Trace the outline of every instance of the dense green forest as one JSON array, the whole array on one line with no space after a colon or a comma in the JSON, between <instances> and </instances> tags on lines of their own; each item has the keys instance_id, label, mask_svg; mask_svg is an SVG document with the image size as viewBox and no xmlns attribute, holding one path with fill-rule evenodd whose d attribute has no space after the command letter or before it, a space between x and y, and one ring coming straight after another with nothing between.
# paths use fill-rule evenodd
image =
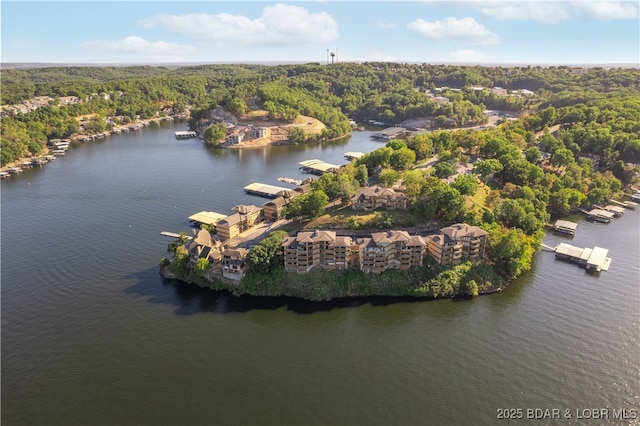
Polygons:
<instances>
[{"instance_id":1,"label":"dense green forest","mask_svg":"<svg viewBox=\"0 0 640 426\"><path fill-rule=\"evenodd\" d=\"M195 118L202 117L213 107L221 105L233 112L245 112L248 99L257 96L267 105L277 110L313 116L328 126L320 138L329 139L346 134L349 130L347 116L359 121L376 120L393 126L409 118L433 117L440 126L449 119L458 126L484 123L484 109L496 109L531 113L545 110L545 114L527 119L527 130L535 130L557 123L565 123L571 127L563 137L580 137L596 131L591 123L596 121L600 127L597 138L583 147L605 155L607 163L617 160L614 151L605 154L607 142L601 140L606 132L615 139L615 145L623 145L619 151L619 160L637 161L637 138L620 142L616 135L633 133L631 127L638 113L636 100L640 91L640 75L637 69L613 69L591 68L577 72L569 67L468 67L443 65L376 63L341 63L328 66L312 63L296 65L265 66L261 65L209 65L182 67L62 67L2 70L1 105L18 104L38 96L50 96L54 98L50 105L25 114L4 114L2 122L2 164L20 157L40 154L47 139L70 137L79 130L76 117L93 114L93 129L104 130L107 117L118 117L125 122L189 110ZM525 89L536 92L534 97L497 95L487 90L473 90L471 86L500 87L508 90ZM437 104L424 91L437 89L452 102L444 105ZM82 102L58 107L55 98L76 95Z\"/></svg>"},{"instance_id":2,"label":"dense green forest","mask_svg":"<svg viewBox=\"0 0 640 426\"><path fill-rule=\"evenodd\" d=\"M401 181L412 201L412 221L448 224L462 221L480 226L489 232L488 255L494 270L505 280L511 280L530 268L533 253L539 248L546 225L550 219L621 196L625 186L637 181L640 158L640 69L620 69L553 67L472 67L417 64L372 63L341 63L332 65L308 64L271 66L253 65L208 65L188 67L80 67L2 70L2 105L17 104L37 96L52 96L55 101L30 113L3 113L1 141L3 165L23 156L37 155L44 149L47 139L70 137L79 131L77 116L90 116L88 124L90 131L103 131L114 116L126 122L190 110L193 125L218 106L239 115L254 106L256 98L271 115L290 119L299 114L315 117L327 126L318 139L332 139L349 133L349 118L361 122L376 120L392 126L413 118L433 118L438 128L452 121L456 127L486 123L485 109L517 112L518 118L501 120L496 127L451 131L443 128L393 141L366 155L334 175L325 174L313 184L313 191L286 207L285 216L310 220L322 214L328 201L338 199L346 200L371 179L388 187ZM250 271L245 284L253 295L277 291L282 266L273 260L280 235L265 241L273 247L249 255ZM480 289L495 288L496 278L475 269L487 267L463 265L464 272L448 274L460 278L445 289L442 279L413 283L411 292L434 296L474 293L461 282L471 276ZM453 174L457 164L466 163L473 156L481 159L474 164L473 175L461 175L449 185L443 179ZM487 89L498 86L510 92L525 89L535 92L530 96L499 95ZM376 223L378 227L399 226L390 215L382 215ZM81 102L58 106L56 98L75 95ZM438 162L430 169L415 167L435 155ZM433 92L446 97L450 102L439 104L432 99ZM484 191L483 199L477 202L477 195Z\"/></svg>"}]
</instances>

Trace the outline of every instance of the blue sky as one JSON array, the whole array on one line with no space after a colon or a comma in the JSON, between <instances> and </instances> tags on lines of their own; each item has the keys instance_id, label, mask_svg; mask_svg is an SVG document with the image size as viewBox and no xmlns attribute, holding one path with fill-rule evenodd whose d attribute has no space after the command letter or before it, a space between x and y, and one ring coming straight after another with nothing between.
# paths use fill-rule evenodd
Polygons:
<instances>
[{"instance_id":1,"label":"blue sky","mask_svg":"<svg viewBox=\"0 0 640 426\"><path fill-rule=\"evenodd\" d=\"M256 1L20 1L2 0L1 5L1 62L78 63L257 62L326 62L328 49L337 53L337 61L388 61L438 63L571 64L638 64L640 60L640 4L639 0L602 2L591 0L560 1L473 0L467 1L284 1L278 2Z\"/></svg>"}]
</instances>

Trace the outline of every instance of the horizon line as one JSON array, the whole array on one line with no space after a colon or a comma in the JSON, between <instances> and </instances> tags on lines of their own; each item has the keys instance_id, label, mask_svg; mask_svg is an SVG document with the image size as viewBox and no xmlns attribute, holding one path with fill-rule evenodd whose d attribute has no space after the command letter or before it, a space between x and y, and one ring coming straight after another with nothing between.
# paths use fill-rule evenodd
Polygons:
<instances>
[{"instance_id":1,"label":"horizon line","mask_svg":"<svg viewBox=\"0 0 640 426\"><path fill-rule=\"evenodd\" d=\"M88 63L78 62L28 62L24 61L0 62L0 68L35 68L65 66L94 67L103 67L154 66L158 67L171 66L220 65L283 65L316 63L323 65L322 61L289 61L283 60L281 61L187 61L165 62L92 62ZM342 63L354 63L358 64L373 63L406 64L446 65L459 66L509 66L513 67L532 66L557 67L561 66L595 68L640 68L640 64L636 62L623 62L619 63L605 62L601 63L595 62L576 62L572 63L550 62L487 62L461 61L457 62L451 61L413 61L368 60L364 61L341 61L334 64L325 65L334 65Z\"/></svg>"}]
</instances>

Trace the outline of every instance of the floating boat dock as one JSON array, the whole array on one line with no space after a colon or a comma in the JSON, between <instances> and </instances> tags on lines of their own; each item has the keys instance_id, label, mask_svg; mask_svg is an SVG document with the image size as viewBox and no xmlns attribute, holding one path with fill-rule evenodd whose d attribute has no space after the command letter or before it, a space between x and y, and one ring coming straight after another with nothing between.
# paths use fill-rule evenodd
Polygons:
<instances>
[{"instance_id":1,"label":"floating boat dock","mask_svg":"<svg viewBox=\"0 0 640 426\"><path fill-rule=\"evenodd\" d=\"M554 232L556 233L573 236L577 227L577 223L564 220L557 220L553 226Z\"/></svg>"},{"instance_id":2,"label":"floating boat dock","mask_svg":"<svg viewBox=\"0 0 640 426\"><path fill-rule=\"evenodd\" d=\"M176 139L186 139L195 138L197 135L198 134L194 131L176 131L175 134Z\"/></svg>"},{"instance_id":3,"label":"floating boat dock","mask_svg":"<svg viewBox=\"0 0 640 426\"><path fill-rule=\"evenodd\" d=\"M390 140L398 137L404 133L406 129L402 127L390 127L372 135L371 134L371 138L385 140Z\"/></svg>"},{"instance_id":4,"label":"floating boat dock","mask_svg":"<svg viewBox=\"0 0 640 426\"><path fill-rule=\"evenodd\" d=\"M585 267L588 271L593 272L608 271L612 259L607 256L609 250L607 249L599 247L589 248L582 248L573 246L565 243L562 243L555 247L556 258L578 264L580 266Z\"/></svg>"},{"instance_id":5,"label":"floating boat dock","mask_svg":"<svg viewBox=\"0 0 640 426\"><path fill-rule=\"evenodd\" d=\"M602 209L607 211L611 213L613 213L614 217L619 217L623 215L625 211L626 210L622 207L611 204L610 204L606 206L602 208Z\"/></svg>"},{"instance_id":6,"label":"floating boat dock","mask_svg":"<svg viewBox=\"0 0 640 426\"><path fill-rule=\"evenodd\" d=\"M276 198L282 195L287 192L292 191L292 189L259 183L252 183L244 187L244 191L250 194L268 198Z\"/></svg>"},{"instance_id":7,"label":"floating boat dock","mask_svg":"<svg viewBox=\"0 0 640 426\"><path fill-rule=\"evenodd\" d=\"M609 223L615 216L614 214L608 211L601 209L593 209L590 211L583 211L587 216L587 220L591 220L603 223Z\"/></svg>"},{"instance_id":8,"label":"floating boat dock","mask_svg":"<svg viewBox=\"0 0 640 426\"><path fill-rule=\"evenodd\" d=\"M318 159L314 159L310 160L306 160L299 163L300 167L303 171L317 175L321 175L324 173L335 173L343 166L327 163Z\"/></svg>"},{"instance_id":9,"label":"floating boat dock","mask_svg":"<svg viewBox=\"0 0 640 426\"><path fill-rule=\"evenodd\" d=\"M621 202L614 200L610 200L611 203L625 208L628 209L634 210L638 207L638 203L631 201L625 201Z\"/></svg>"},{"instance_id":10,"label":"floating boat dock","mask_svg":"<svg viewBox=\"0 0 640 426\"><path fill-rule=\"evenodd\" d=\"M192 215L188 218L191 223L195 226L200 226L201 224L212 225L216 225L221 220L228 216L216 212L206 211L202 211Z\"/></svg>"},{"instance_id":11,"label":"floating boat dock","mask_svg":"<svg viewBox=\"0 0 640 426\"><path fill-rule=\"evenodd\" d=\"M365 153L361 152L347 152L343 154L345 159L350 161L355 159L359 159L365 155Z\"/></svg>"}]
</instances>

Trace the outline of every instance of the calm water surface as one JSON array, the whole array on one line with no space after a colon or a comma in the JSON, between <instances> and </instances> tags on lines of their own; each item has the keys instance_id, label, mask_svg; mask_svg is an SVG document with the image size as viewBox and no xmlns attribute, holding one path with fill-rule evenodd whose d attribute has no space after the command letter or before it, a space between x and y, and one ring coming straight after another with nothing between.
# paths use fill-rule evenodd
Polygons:
<instances>
[{"instance_id":1,"label":"calm water surface","mask_svg":"<svg viewBox=\"0 0 640 426\"><path fill-rule=\"evenodd\" d=\"M342 164L344 151L370 151L380 146L363 131L344 141L310 146L256 148L242 151L205 148L199 139L177 141L172 134L183 127L161 127L72 148L66 156L2 182L2 282L2 423L6 425L193 425L197 424L246 425L332 425L495 424L498 408L589 409L639 409L640 400L640 211L630 211L607 226L581 220L572 244L584 247L597 245L608 248L613 261L609 272L593 277L572 264L556 261L550 252L538 252L533 269L504 292L467 301L397 302L388 299L346 300L330 303L306 303L290 299L238 298L160 279L157 265L169 241L158 232L189 230L187 216L203 209L228 214L236 204L261 204L266 200L244 194L242 188L253 181L289 187L274 180L281 175L302 179L297 162L314 158ZM638 424L638 420L603 419L585 423ZM567 239L547 235L544 242L551 246Z\"/></svg>"}]
</instances>

